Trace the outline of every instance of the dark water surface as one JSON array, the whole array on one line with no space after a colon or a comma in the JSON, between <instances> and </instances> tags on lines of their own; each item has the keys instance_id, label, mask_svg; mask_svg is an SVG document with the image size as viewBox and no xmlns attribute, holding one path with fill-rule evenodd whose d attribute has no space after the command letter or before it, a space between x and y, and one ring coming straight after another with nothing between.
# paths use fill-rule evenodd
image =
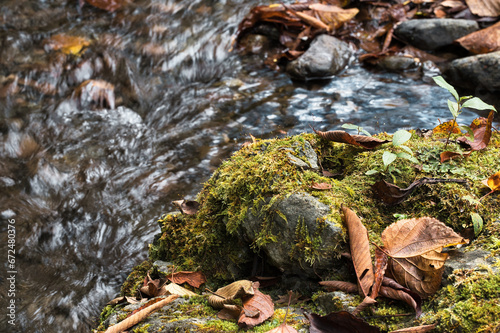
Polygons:
<instances>
[{"instance_id":1,"label":"dark water surface","mask_svg":"<svg viewBox=\"0 0 500 333\"><path fill-rule=\"evenodd\" d=\"M372 132L397 130L403 128L433 128L439 119L450 119L445 103L449 93L429 82L433 72L407 77L397 74L370 72L355 64L340 76L322 85L295 85L287 76L265 68L258 57L242 57L227 51L241 18L260 1L200 0L138 0L112 14L86 5L79 9L77 0L3 0L0 9L0 158L1 304L0 331L15 332L89 332L105 303L116 296L122 283L132 267L146 258L148 245L158 231L156 220L162 213L172 210L171 200L194 196L219 163L237 149L249 134L263 138L275 137L284 131L290 135L310 130L309 125L322 129L339 129L344 122L355 123ZM76 102L76 89L84 80L101 79L115 85L116 108L100 110L94 105ZM91 44L79 55L66 55L50 48L46 40L56 34L79 36L89 39ZM9 219L15 227L15 298L9 297L7 229ZM15 299L16 311L15 326L8 325L6 305ZM461 117L464 124L478 115L466 110Z\"/></svg>"}]
</instances>

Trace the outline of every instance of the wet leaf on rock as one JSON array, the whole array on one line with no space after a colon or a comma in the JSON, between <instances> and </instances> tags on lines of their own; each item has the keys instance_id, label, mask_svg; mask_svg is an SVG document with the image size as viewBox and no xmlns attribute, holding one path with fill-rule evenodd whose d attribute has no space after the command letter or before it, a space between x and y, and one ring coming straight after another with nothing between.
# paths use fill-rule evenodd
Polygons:
<instances>
[{"instance_id":1,"label":"wet leaf on rock","mask_svg":"<svg viewBox=\"0 0 500 333\"><path fill-rule=\"evenodd\" d=\"M198 202L190 200L177 200L171 202L176 205L181 211L183 214L192 215L196 214L198 211L200 205Z\"/></svg>"},{"instance_id":2,"label":"wet leaf on rock","mask_svg":"<svg viewBox=\"0 0 500 333\"><path fill-rule=\"evenodd\" d=\"M331 131L326 132L318 131L313 128L313 131L323 139L329 141L344 143L360 146L364 148L371 149L375 148L384 143L391 142L388 140L382 140L374 137L370 137L361 135L351 135L344 131L339 130Z\"/></svg>"},{"instance_id":3,"label":"wet leaf on rock","mask_svg":"<svg viewBox=\"0 0 500 333\"><path fill-rule=\"evenodd\" d=\"M178 284L187 283L192 286L196 288L199 288L202 284L206 282L206 278L204 274L200 271L195 272L189 271L180 271L182 272L178 272L172 273L166 276L167 279L174 283Z\"/></svg>"},{"instance_id":4,"label":"wet leaf on rock","mask_svg":"<svg viewBox=\"0 0 500 333\"><path fill-rule=\"evenodd\" d=\"M310 322L310 333L351 333L355 332L374 333L379 333L380 331L378 328L370 325L361 319L357 318L350 313L345 311L334 312L325 316L321 316L313 313L309 314L305 313L305 315Z\"/></svg>"}]
</instances>

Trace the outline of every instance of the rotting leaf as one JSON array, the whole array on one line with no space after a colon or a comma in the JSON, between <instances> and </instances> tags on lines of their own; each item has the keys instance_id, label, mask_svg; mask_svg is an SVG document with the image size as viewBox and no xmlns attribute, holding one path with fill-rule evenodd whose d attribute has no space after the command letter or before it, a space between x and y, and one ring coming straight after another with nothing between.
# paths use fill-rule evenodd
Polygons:
<instances>
[{"instance_id":1,"label":"rotting leaf","mask_svg":"<svg viewBox=\"0 0 500 333\"><path fill-rule=\"evenodd\" d=\"M347 207L342 205L342 209L349 236L349 241L353 263L355 269L358 282L363 296L368 296L375 279L370 253L368 235L367 230L355 213Z\"/></svg>"},{"instance_id":2,"label":"rotting leaf","mask_svg":"<svg viewBox=\"0 0 500 333\"><path fill-rule=\"evenodd\" d=\"M396 205L402 202L417 188L424 184L432 184L444 182L464 183L468 182L466 180L456 179L444 179L430 178L424 177L416 180L406 188L403 189L393 184L391 184L383 180L377 182L372 185L372 189L377 198L379 198L384 204L389 205Z\"/></svg>"},{"instance_id":3,"label":"rotting leaf","mask_svg":"<svg viewBox=\"0 0 500 333\"><path fill-rule=\"evenodd\" d=\"M378 328L370 325L361 319L357 318L349 312L343 311L338 312L333 312L325 316L321 316L313 313L312 314L304 313L310 323L309 333L350 333L354 332L375 333L381 332Z\"/></svg>"},{"instance_id":4,"label":"rotting leaf","mask_svg":"<svg viewBox=\"0 0 500 333\"><path fill-rule=\"evenodd\" d=\"M187 200L177 200L171 202L176 205L181 211L183 214L192 215L196 214L197 213L200 206L200 205L197 201Z\"/></svg>"},{"instance_id":5,"label":"rotting leaf","mask_svg":"<svg viewBox=\"0 0 500 333\"><path fill-rule=\"evenodd\" d=\"M318 131L313 128L313 131L323 139L329 141L351 144L354 145L369 149L375 148L384 143L391 142L388 140L382 140L374 137L370 137L361 135L351 135L344 131L339 130L331 131L326 132Z\"/></svg>"},{"instance_id":6,"label":"rotting leaf","mask_svg":"<svg viewBox=\"0 0 500 333\"><path fill-rule=\"evenodd\" d=\"M206 278L204 274L200 271L195 272L189 271L183 271L179 272L172 273L166 276L166 278L172 282L179 284L186 283L196 288L199 288L202 284L206 282Z\"/></svg>"},{"instance_id":7,"label":"rotting leaf","mask_svg":"<svg viewBox=\"0 0 500 333\"><path fill-rule=\"evenodd\" d=\"M372 290L370 296L371 298L375 299L378 295L385 273L388 263L388 257L386 253L381 249L377 247L375 250L375 259L376 263L375 268L375 281L372 287Z\"/></svg>"},{"instance_id":8,"label":"rotting leaf","mask_svg":"<svg viewBox=\"0 0 500 333\"><path fill-rule=\"evenodd\" d=\"M238 320L238 326L243 327L250 328L260 324L269 318L274 314L274 304L270 296L266 295L259 291L259 282L253 282L252 287L254 292L253 295L247 295L242 298L244 310ZM250 312L253 315L249 315Z\"/></svg>"},{"instance_id":9,"label":"rotting leaf","mask_svg":"<svg viewBox=\"0 0 500 333\"><path fill-rule=\"evenodd\" d=\"M329 291L341 290L347 293L357 293L359 289L357 285L353 283L341 281L320 281L319 284L326 287Z\"/></svg>"}]
</instances>

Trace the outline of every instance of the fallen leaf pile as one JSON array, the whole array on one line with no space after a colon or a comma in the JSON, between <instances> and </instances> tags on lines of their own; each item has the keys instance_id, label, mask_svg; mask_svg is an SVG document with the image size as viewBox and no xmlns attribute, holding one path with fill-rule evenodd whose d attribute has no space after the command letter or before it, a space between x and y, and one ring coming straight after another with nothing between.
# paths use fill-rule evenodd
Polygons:
<instances>
[{"instance_id":1,"label":"fallen leaf pile","mask_svg":"<svg viewBox=\"0 0 500 333\"><path fill-rule=\"evenodd\" d=\"M371 260L367 230L354 212L343 205L342 209L348 233L352 259L357 279L357 284L341 281L324 281L319 283L331 290L342 290L346 292L357 292L365 297L353 313L355 315L364 309L376 303L375 299L379 296L404 301L415 309L417 318L421 313L421 298L425 298L435 293L440 286L444 263L449 255L440 251L445 247L467 243L467 241L436 219L429 217L401 220L394 223L387 227L382 234L383 247L377 247L375 254L375 270ZM346 322L350 325L363 325L358 318L350 318L350 314L341 313L335 316L331 314L321 318L314 316L310 318L311 324L319 320L315 326L332 325L324 322ZM314 332L331 332L317 328ZM359 331L368 332L370 328L360 328ZM431 325L420 329L432 329Z\"/></svg>"}]
</instances>

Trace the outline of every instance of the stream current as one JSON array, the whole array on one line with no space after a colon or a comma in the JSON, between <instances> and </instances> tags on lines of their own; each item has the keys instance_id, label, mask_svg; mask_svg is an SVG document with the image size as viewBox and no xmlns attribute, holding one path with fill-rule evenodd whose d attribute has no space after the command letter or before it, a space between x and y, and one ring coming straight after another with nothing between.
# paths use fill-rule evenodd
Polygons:
<instances>
[{"instance_id":1,"label":"stream current","mask_svg":"<svg viewBox=\"0 0 500 333\"><path fill-rule=\"evenodd\" d=\"M341 129L343 123L353 123L372 133L414 128L431 128L450 117L446 103L449 93L432 83L433 70L409 75L370 71L355 63L340 75L323 83L300 84L292 82L287 75L267 69L259 56L241 56L229 50L239 22L252 7L264 3L254 0L137 0L111 14L85 4L81 9L76 0L3 0L0 9L0 221L2 262L0 278L0 332L87 332L95 325L101 308L119 293L120 286L132 268L146 258L148 245L159 230L156 221L161 214L173 210L172 199L193 198L217 166L252 135L258 138L269 138L311 131L310 126L323 130ZM102 109L75 103L75 90L83 81L92 79L104 80L114 85L116 108ZM45 41L56 34L84 37L92 42L81 53L70 55L51 49ZM7 261L9 224L15 226L15 256L14 267ZM15 299L15 326L9 325L6 308ZM468 123L479 114L466 110L461 116L462 123ZM9 271L15 271L14 298L7 295L12 286Z\"/></svg>"}]
</instances>

